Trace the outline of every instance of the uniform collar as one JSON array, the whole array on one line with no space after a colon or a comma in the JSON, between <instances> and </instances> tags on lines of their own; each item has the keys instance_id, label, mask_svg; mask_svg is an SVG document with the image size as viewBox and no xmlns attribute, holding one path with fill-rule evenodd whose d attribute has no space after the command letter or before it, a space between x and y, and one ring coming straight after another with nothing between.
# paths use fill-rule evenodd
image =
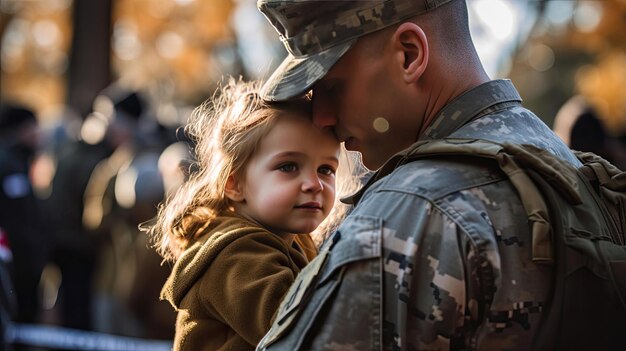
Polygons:
<instances>
[{"instance_id":1,"label":"uniform collar","mask_svg":"<svg viewBox=\"0 0 626 351\"><path fill-rule=\"evenodd\" d=\"M489 108L502 103L513 102L521 103L522 99L510 80L500 79L502 80L495 80L484 83L462 94L446 105L441 110L430 125L419 138L419 140L440 139L448 136L458 129L472 120L482 115L481 113Z\"/></svg>"}]
</instances>

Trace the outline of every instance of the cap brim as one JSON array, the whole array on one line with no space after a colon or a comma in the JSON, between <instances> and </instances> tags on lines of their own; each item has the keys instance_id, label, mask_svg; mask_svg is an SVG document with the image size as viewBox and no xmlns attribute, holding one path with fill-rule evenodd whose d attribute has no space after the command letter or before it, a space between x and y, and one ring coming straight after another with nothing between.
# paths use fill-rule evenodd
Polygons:
<instances>
[{"instance_id":1,"label":"cap brim","mask_svg":"<svg viewBox=\"0 0 626 351\"><path fill-rule=\"evenodd\" d=\"M263 99L270 101L282 101L291 99L302 95L306 92L320 79L329 71L332 67L350 48L357 40L356 38L346 42L332 47L326 50L316 54L304 57L297 58L290 54L285 59L264 84L261 93Z\"/></svg>"}]
</instances>

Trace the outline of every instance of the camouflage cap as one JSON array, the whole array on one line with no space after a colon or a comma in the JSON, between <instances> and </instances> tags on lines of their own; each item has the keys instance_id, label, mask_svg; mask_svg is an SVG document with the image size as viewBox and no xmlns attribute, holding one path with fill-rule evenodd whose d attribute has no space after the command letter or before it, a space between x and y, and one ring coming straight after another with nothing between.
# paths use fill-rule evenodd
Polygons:
<instances>
[{"instance_id":1,"label":"camouflage cap","mask_svg":"<svg viewBox=\"0 0 626 351\"><path fill-rule=\"evenodd\" d=\"M266 100L279 101L290 99L304 93L318 80L323 77L334 64L346 53L359 37L386 27L441 6L452 0L258 0L257 6L277 31L288 52L288 56L269 78L262 89L262 95Z\"/></svg>"}]
</instances>

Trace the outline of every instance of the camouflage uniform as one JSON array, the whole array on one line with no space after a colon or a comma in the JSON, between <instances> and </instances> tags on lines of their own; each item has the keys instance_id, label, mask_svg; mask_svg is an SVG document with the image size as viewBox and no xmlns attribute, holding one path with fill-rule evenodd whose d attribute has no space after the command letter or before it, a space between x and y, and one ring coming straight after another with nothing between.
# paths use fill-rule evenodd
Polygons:
<instances>
[{"instance_id":1,"label":"camouflage uniform","mask_svg":"<svg viewBox=\"0 0 626 351\"><path fill-rule=\"evenodd\" d=\"M281 305L274 326L258 348L276 350L446 350L450 349L511 350L531 350L533 337L540 327L543 305L547 298L552 280L551 268L532 262L529 251L530 233L524 209L515 190L505 176L485 164L430 159L412 162L402 166L369 187L363 194L354 210L322 249L320 256L305 269ZM441 138L447 136L533 144L573 163L579 164L569 150L548 127L531 112L521 107L519 94L508 80L498 80L476 87L445 106L420 140Z\"/></svg>"}]
</instances>

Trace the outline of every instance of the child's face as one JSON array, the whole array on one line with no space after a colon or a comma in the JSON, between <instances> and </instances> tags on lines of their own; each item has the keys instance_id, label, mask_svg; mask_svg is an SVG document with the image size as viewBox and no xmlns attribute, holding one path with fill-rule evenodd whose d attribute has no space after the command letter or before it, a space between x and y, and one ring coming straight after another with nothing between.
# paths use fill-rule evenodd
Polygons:
<instances>
[{"instance_id":1,"label":"child's face","mask_svg":"<svg viewBox=\"0 0 626 351\"><path fill-rule=\"evenodd\" d=\"M245 169L244 178L239 184L244 200L236 205L237 210L242 214L278 234L291 234L310 233L327 217L333 207L335 196L335 171L338 165L339 143L330 132L321 130L315 127L308 116L293 114L280 115L271 130L261 141L258 148Z\"/></svg>"}]
</instances>

